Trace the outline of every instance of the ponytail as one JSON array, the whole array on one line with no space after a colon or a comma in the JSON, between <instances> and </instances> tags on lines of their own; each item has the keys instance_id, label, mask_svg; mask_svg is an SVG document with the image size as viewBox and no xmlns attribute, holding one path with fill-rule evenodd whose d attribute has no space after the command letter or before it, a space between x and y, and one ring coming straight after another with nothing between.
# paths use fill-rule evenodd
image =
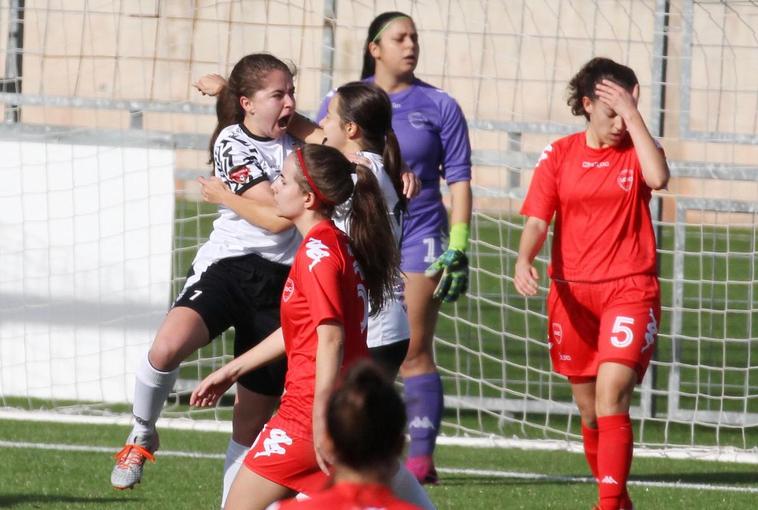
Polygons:
<instances>
[{"instance_id":1,"label":"ponytail","mask_svg":"<svg viewBox=\"0 0 758 510\"><path fill-rule=\"evenodd\" d=\"M231 125L239 123L244 120L244 111L237 96L232 92L226 83L218 94L216 102L216 108L217 124L211 137L209 144L209 164L213 164L215 142L218 136L223 129Z\"/></svg>"},{"instance_id":2,"label":"ponytail","mask_svg":"<svg viewBox=\"0 0 758 510\"><path fill-rule=\"evenodd\" d=\"M383 155L383 162L384 168L388 175L396 192L398 199L398 204L401 211L406 211L407 206L407 202L403 192L403 184L402 180L403 164L398 141L394 132L391 128L387 131Z\"/></svg>"},{"instance_id":3,"label":"ponytail","mask_svg":"<svg viewBox=\"0 0 758 510\"><path fill-rule=\"evenodd\" d=\"M332 217L336 204L342 204L352 197L348 226L353 254L362 271L369 298L371 315L378 313L393 293L395 283L400 278L399 268L400 256L381 189L372 171L366 167L352 163L337 149L325 145L307 144L299 150L308 174L307 180L300 163L301 173L297 180L302 190L312 192L320 198L319 212L326 217ZM357 182L353 183L352 175L353 171L357 174Z\"/></svg>"},{"instance_id":4,"label":"ponytail","mask_svg":"<svg viewBox=\"0 0 758 510\"><path fill-rule=\"evenodd\" d=\"M371 314L377 314L392 295L395 283L399 278L400 255L387 212L383 196L378 182L372 171L363 165L356 165L357 180L352 199L352 208L349 218L349 230L353 252L363 271L365 282L368 290Z\"/></svg>"}]
</instances>

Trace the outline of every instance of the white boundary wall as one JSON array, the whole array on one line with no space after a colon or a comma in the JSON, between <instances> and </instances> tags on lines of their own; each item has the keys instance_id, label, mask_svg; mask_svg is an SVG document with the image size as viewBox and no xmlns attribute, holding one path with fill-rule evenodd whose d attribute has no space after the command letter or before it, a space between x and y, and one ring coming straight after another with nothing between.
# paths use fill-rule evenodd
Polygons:
<instances>
[{"instance_id":1,"label":"white boundary wall","mask_svg":"<svg viewBox=\"0 0 758 510\"><path fill-rule=\"evenodd\" d=\"M174 203L174 151L173 150L0 141L0 183L0 302L0 395L79 400L131 401L135 359L145 351L165 311L170 294Z\"/></svg>"}]
</instances>

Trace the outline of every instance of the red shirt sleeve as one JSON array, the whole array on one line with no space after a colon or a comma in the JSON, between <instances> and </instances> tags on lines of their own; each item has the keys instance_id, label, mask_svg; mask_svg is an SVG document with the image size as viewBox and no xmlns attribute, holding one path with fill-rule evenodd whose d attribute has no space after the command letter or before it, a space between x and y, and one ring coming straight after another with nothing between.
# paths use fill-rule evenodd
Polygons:
<instances>
[{"instance_id":1,"label":"red shirt sleeve","mask_svg":"<svg viewBox=\"0 0 758 510\"><path fill-rule=\"evenodd\" d=\"M302 264L300 282L307 295L307 300L311 317L317 325L329 320L335 320L344 324L344 309L341 288L341 266L338 248L332 243L328 244L315 237L310 237L305 241L306 245L307 264Z\"/></svg>"},{"instance_id":2,"label":"red shirt sleeve","mask_svg":"<svg viewBox=\"0 0 758 510\"><path fill-rule=\"evenodd\" d=\"M550 144L542 152L534 171L527 195L522 206L520 213L524 216L533 216L550 223L559 203L558 195L557 174L558 163L561 155L555 145Z\"/></svg>"}]
</instances>

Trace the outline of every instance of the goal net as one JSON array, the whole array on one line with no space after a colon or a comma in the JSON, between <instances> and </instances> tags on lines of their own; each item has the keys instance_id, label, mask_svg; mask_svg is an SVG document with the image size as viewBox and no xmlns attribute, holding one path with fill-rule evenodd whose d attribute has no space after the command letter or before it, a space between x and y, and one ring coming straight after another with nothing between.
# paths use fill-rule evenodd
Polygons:
<instances>
[{"instance_id":1,"label":"goal net","mask_svg":"<svg viewBox=\"0 0 758 510\"><path fill-rule=\"evenodd\" d=\"M550 371L545 326L547 246L536 262L543 278L539 297L525 299L514 292L511 277L523 221L518 211L539 153L548 142L584 127L566 107L565 86L572 75L592 56L607 56L634 68L641 82L640 110L667 153L673 177L667 192L656 193L652 204L658 240L664 311L654 360L632 403L638 443L653 450L682 451L726 459L747 454L758 438L758 271L757 266L758 198L758 40L755 35L758 8L754 3L683 0L454 0L358 1L330 0L81 2L9 0L0 3L0 61L3 104L0 223L0 417L45 412L60 416L105 416L128 421L134 369L179 288L196 250L207 238L216 208L201 201L196 177L209 174L207 143L215 123L213 102L192 89L191 82L209 71L226 74L243 54L265 50L297 64L298 110L313 115L328 89L359 77L363 40L372 17L387 10L403 10L416 20L422 51L416 75L455 96L468 118L473 149L475 210L472 222L471 281L468 297L442 309L434 348L445 386L445 438L477 438L506 445L512 438L535 447L572 444L580 439L580 425L566 381ZM231 398L209 412L189 409L186 397L200 378L232 357L231 334L227 333L186 361L163 416L227 428Z\"/></svg>"}]
</instances>

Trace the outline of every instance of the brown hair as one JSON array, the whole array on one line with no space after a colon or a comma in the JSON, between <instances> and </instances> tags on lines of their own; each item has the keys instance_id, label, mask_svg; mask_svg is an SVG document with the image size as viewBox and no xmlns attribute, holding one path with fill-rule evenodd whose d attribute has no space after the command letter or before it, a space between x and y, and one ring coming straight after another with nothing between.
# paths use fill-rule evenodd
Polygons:
<instances>
[{"instance_id":1,"label":"brown hair","mask_svg":"<svg viewBox=\"0 0 758 510\"><path fill-rule=\"evenodd\" d=\"M336 388L327 403L327 429L335 448L336 455L340 462L351 468L359 470L370 470L394 462L402 452L405 441L406 412L403 402L391 382L377 365L369 360L361 360L351 367L341 385Z\"/></svg>"},{"instance_id":2,"label":"brown hair","mask_svg":"<svg viewBox=\"0 0 758 510\"><path fill-rule=\"evenodd\" d=\"M266 78L271 71L279 70L291 76L295 75L296 71L275 56L264 53L255 53L247 55L238 61L217 97L216 105L217 125L211 137L209 146L210 158L209 163L213 162L214 144L220 132L228 126L239 123L244 120L245 113L240 103L240 97L251 97L258 91L264 88Z\"/></svg>"},{"instance_id":3,"label":"brown hair","mask_svg":"<svg viewBox=\"0 0 758 510\"><path fill-rule=\"evenodd\" d=\"M589 115L585 110L583 104L583 97L587 97L593 101L598 98L595 93L595 87L602 79L608 79L631 91L639 82L633 70L610 59L597 56L585 64L569 83L567 103L570 107L573 115L578 116L582 115L589 121Z\"/></svg>"},{"instance_id":4,"label":"brown hair","mask_svg":"<svg viewBox=\"0 0 758 510\"><path fill-rule=\"evenodd\" d=\"M348 228L350 235L350 243L354 256L362 270L369 297L371 315L377 314L392 293L394 284L399 276L399 263L400 257L379 183L370 169L350 162L338 149L322 145L307 144L302 147L302 155L309 175L317 189L316 193L302 174L302 168L297 164L300 173L296 180L302 189L324 197L328 202L321 201L318 208L324 216L331 217L334 212L335 204L342 204L352 197ZM357 173L357 182L353 183L352 172Z\"/></svg>"},{"instance_id":5,"label":"brown hair","mask_svg":"<svg viewBox=\"0 0 758 510\"><path fill-rule=\"evenodd\" d=\"M360 82L350 82L338 88L335 94L341 99L338 103L338 113L342 122L353 122L361 128L362 138L366 145L366 149L382 155L384 168L390 178L399 200L401 209L405 210L406 201L403 194L402 173L402 161L399 145L392 127L392 106L388 95L376 85Z\"/></svg>"}]
</instances>

